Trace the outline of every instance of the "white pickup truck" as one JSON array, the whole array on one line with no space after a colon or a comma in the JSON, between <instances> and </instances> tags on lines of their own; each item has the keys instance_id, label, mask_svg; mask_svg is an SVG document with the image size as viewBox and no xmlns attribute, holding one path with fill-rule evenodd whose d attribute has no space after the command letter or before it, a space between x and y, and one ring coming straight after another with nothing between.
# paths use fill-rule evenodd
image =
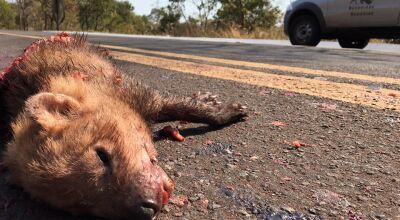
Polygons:
<instances>
[{"instance_id":1,"label":"white pickup truck","mask_svg":"<svg viewBox=\"0 0 400 220\"><path fill-rule=\"evenodd\" d=\"M285 14L284 25L285 32L289 37L292 44L296 45L317 46L321 39L337 39L341 47L346 48L355 48L362 49L367 46L370 38L395 39L400 39L400 0L294 0L288 7Z\"/></svg>"}]
</instances>

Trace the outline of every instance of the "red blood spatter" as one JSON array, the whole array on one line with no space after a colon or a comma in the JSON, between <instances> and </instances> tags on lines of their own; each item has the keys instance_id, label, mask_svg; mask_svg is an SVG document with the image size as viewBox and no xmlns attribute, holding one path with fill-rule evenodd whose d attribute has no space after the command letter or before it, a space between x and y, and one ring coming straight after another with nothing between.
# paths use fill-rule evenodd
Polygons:
<instances>
[{"instance_id":1,"label":"red blood spatter","mask_svg":"<svg viewBox=\"0 0 400 220\"><path fill-rule=\"evenodd\" d=\"M295 140L297 141L293 141L292 143L295 148L301 148L299 147L304 146L304 144L303 144L299 141Z\"/></svg>"},{"instance_id":2,"label":"red blood spatter","mask_svg":"<svg viewBox=\"0 0 400 220\"><path fill-rule=\"evenodd\" d=\"M167 191L163 191L162 205L163 204L164 205L168 204L168 203L170 196L168 192Z\"/></svg>"},{"instance_id":3,"label":"red blood spatter","mask_svg":"<svg viewBox=\"0 0 400 220\"><path fill-rule=\"evenodd\" d=\"M13 68L17 66L24 60L28 59L30 54L38 50L40 45L43 44L48 44L56 42L65 43L65 44L70 43L74 39L67 34L68 33L63 32L49 37L38 40L34 42L26 48L24 49L24 53L22 54L18 57L8 66L1 72L0 73L0 80L1 82L4 78L6 74L10 73Z\"/></svg>"},{"instance_id":4,"label":"red blood spatter","mask_svg":"<svg viewBox=\"0 0 400 220\"><path fill-rule=\"evenodd\" d=\"M185 206L188 205L189 202L187 196L183 195L178 195L171 198L171 203L175 205L180 208Z\"/></svg>"},{"instance_id":5,"label":"red blood spatter","mask_svg":"<svg viewBox=\"0 0 400 220\"><path fill-rule=\"evenodd\" d=\"M88 75L80 72L74 72L73 74L72 72L72 77L83 80L84 81L88 79Z\"/></svg>"},{"instance_id":6,"label":"red blood spatter","mask_svg":"<svg viewBox=\"0 0 400 220\"><path fill-rule=\"evenodd\" d=\"M283 94L285 95L283 96L292 97L296 95L296 94L291 92L287 92Z\"/></svg>"},{"instance_id":7,"label":"red blood spatter","mask_svg":"<svg viewBox=\"0 0 400 220\"><path fill-rule=\"evenodd\" d=\"M276 126L286 126L286 123L279 121L274 121L270 123L273 125Z\"/></svg>"},{"instance_id":8,"label":"red blood spatter","mask_svg":"<svg viewBox=\"0 0 400 220\"><path fill-rule=\"evenodd\" d=\"M164 127L161 131L161 135L169 137L181 142L185 140L185 138L179 133L178 129L174 128L171 126L168 126Z\"/></svg>"},{"instance_id":9,"label":"red blood spatter","mask_svg":"<svg viewBox=\"0 0 400 220\"><path fill-rule=\"evenodd\" d=\"M320 103L320 108L329 110L333 110L336 109L337 106L335 104L331 104L323 103L321 105Z\"/></svg>"}]
</instances>

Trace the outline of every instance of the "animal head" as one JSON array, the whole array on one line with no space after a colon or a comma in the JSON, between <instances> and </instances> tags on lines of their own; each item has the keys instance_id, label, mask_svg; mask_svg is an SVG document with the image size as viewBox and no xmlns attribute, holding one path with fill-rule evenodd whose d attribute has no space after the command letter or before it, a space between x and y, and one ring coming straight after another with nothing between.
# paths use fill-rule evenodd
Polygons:
<instances>
[{"instance_id":1,"label":"animal head","mask_svg":"<svg viewBox=\"0 0 400 220\"><path fill-rule=\"evenodd\" d=\"M173 187L173 183L160 167L156 166L156 152L154 148L150 131L143 119L131 108L114 97L94 90L90 85L72 79L54 82L52 91L37 94L29 98L26 102L24 111L13 124L14 140L9 144L5 157L5 164L11 172L12 179L34 197L47 202L53 206L78 214L86 214L115 219L133 218L138 219L153 219L167 201Z\"/></svg>"}]
</instances>

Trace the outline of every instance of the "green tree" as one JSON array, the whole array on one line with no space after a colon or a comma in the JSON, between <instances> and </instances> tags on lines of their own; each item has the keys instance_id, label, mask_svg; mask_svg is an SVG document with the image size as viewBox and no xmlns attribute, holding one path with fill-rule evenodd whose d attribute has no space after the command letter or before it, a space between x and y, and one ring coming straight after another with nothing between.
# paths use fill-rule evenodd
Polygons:
<instances>
[{"instance_id":1,"label":"green tree","mask_svg":"<svg viewBox=\"0 0 400 220\"><path fill-rule=\"evenodd\" d=\"M52 11L52 0L41 0L41 8L43 24L43 29L46 30L52 29L52 15L51 17Z\"/></svg>"},{"instance_id":2,"label":"green tree","mask_svg":"<svg viewBox=\"0 0 400 220\"><path fill-rule=\"evenodd\" d=\"M212 12L213 12L217 5L217 0L192 0L192 2L198 11L198 20L200 21L200 25L202 26L204 30L207 30L208 23Z\"/></svg>"},{"instance_id":3,"label":"green tree","mask_svg":"<svg viewBox=\"0 0 400 220\"><path fill-rule=\"evenodd\" d=\"M229 25L235 25L249 32L253 31L256 28L261 28L266 29L271 27L275 25L280 16L280 10L276 7L273 6L270 0L219 0L221 6L217 12L216 18L221 21Z\"/></svg>"},{"instance_id":4,"label":"green tree","mask_svg":"<svg viewBox=\"0 0 400 220\"><path fill-rule=\"evenodd\" d=\"M181 9L175 5L171 4L166 7L158 8L153 8L149 16L148 17L151 22L155 25L158 32L170 34L171 33L176 29L179 24L182 14L180 13Z\"/></svg>"},{"instance_id":5,"label":"green tree","mask_svg":"<svg viewBox=\"0 0 400 220\"><path fill-rule=\"evenodd\" d=\"M43 25L43 19L41 8L41 2L37 0L17 0L16 2L16 6L18 17L19 17L18 22L19 28L23 30L33 29L38 30L36 29L41 30Z\"/></svg>"},{"instance_id":6,"label":"green tree","mask_svg":"<svg viewBox=\"0 0 400 220\"><path fill-rule=\"evenodd\" d=\"M0 0L0 28L4 28L9 29L15 28L15 21L16 13L14 9L9 3L4 0Z\"/></svg>"},{"instance_id":7,"label":"green tree","mask_svg":"<svg viewBox=\"0 0 400 220\"><path fill-rule=\"evenodd\" d=\"M17 9L18 13L18 18L19 16L18 22L20 29L24 30L28 30L29 24L28 26L28 21L30 17L32 5L33 5L33 1L31 0L16 0Z\"/></svg>"},{"instance_id":8,"label":"green tree","mask_svg":"<svg viewBox=\"0 0 400 220\"><path fill-rule=\"evenodd\" d=\"M61 29L64 30L78 30L79 28L79 8L78 4L76 0L63 0L64 2L64 11L65 17L61 25Z\"/></svg>"},{"instance_id":9,"label":"green tree","mask_svg":"<svg viewBox=\"0 0 400 220\"><path fill-rule=\"evenodd\" d=\"M76 0L16 0L16 6L19 18L17 23L21 29L25 30L29 29L40 30L58 29L56 30L65 29L77 29L79 26L78 18L79 10Z\"/></svg>"},{"instance_id":10,"label":"green tree","mask_svg":"<svg viewBox=\"0 0 400 220\"><path fill-rule=\"evenodd\" d=\"M107 26L108 32L135 33L139 33L143 34L148 32L149 27L149 22L146 16L139 16L134 13L134 7L127 1L118 2L116 4L116 10L112 17L111 21Z\"/></svg>"},{"instance_id":11,"label":"green tree","mask_svg":"<svg viewBox=\"0 0 400 220\"><path fill-rule=\"evenodd\" d=\"M150 21L149 21L147 16L142 16L134 15L132 20L133 20L134 33L141 34L146 34L150 33L151 29L151 25Z\"/></svg>"},{"instance_id":12,"label":"green tree","mask_svg":"<svg viewBox=\"0 0 400 220\"><path fill-rule=\"evenodd\" d=\"M182 16L182 14L172 6L170 5L166 6L168 7L161 8L160 12L160 16L159 27L161 32L170 34L171 33L174 31L179 24L179 22Z\"/></svg>"},{"instance_id":13,"label":"green tree","mask_svg":"<svg viewBox=\"0 0 400 220\"><path fill-rule=\"evenodd\" d=\"M183 18L186 23L187 19L185 13L185 4L186 0L169 0L169 5L168 7L176 14L180 14L180 18ZM164 8L164 12L166 10L167 8Z\"/></svg>"},{"instance_id":14,"label":"green tree","mask_svg":"<svg viewBox=\"0 0 400 220\"><path fill-rule=\"evenodd\" d=\"M147 33L150 28L150 23L146 16L139 16L134 13L134 7L127 1L105 0L100 1L96 0L78 0L79 10L79 19L80 25L82 30L107 31L108 32L131 33Z\"/></svg>"},{"instance_id":15,"label":"green tree","mask_svg":"<svg viewBox=\"0 0 400 220\"><path fill-rule=\"evenodd\" d=\"M79 18L82 30L87 30L102 31L107 30L107 27L115 15L117 5L115 0L100 0L102 1L94 0L78 0L79 8Z\"/></svg>"}]
</instances>

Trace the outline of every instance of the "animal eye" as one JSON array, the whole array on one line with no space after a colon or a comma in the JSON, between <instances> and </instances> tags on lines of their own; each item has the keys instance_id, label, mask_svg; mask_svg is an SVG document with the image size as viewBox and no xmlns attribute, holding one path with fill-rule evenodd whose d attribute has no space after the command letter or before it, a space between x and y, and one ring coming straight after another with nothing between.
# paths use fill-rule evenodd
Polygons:
<instances>
[{"instance_id":1,"label":"animal eye","mask_svg":"<svg viewBox=\"0 0 400 220\"><path fill-rule=\"evenodd\" d=\"M101 149L96 149L96 153L99 158L103 163L106 166L110 166L110 157L109 155L105 150Z\"/></svg>"}]
</instances>

